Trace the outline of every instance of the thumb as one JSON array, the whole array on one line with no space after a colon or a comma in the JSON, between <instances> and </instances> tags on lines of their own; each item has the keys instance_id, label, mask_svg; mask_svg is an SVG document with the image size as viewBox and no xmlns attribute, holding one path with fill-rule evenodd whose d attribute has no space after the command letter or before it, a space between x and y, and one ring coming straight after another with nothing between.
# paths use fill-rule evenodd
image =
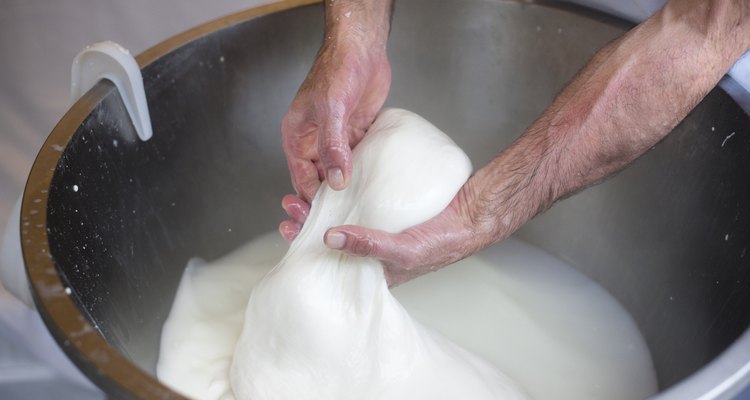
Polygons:
<instances>
[{"instance_id":1,"label":"thumb","mask_svg":"<svg viewBox=\"0 0 750 400\"><path fill-rule=\"evenodd\" d=\"M414 250L420 247L416 240L407 235L401 234L394 234L379 230L370 229L359 226L347 225L329 229L324 236L324 242L329 248L341 251L349 255L375 258L389 265L405 265L412 264L415 258Z\"/></svg>"},{"instance_id":2,"label":"thumb","mask_svg":"<svg viewBox=\"0 0 750 400\"><path fill-rule=\"evenodd\" d=\"M436 253L431 251L425 251L425 246L407 231L397 234L355 226L348 225L329 229L324 236L325 244L330 248L341 251L348 255L375 258L382 262L384 270L384 274L389 287L393 287L437 269L440 265L425 264L424 255Z\"/></svg>"},{"instance_id":3,"label":"thumb","mask_svg":"<svg viewBox=\"0 0 750 400\"><path fill-rule=\"evenodd\" d=\"M324 234L324 242L329 248L341 251L347 255L376 258L382 262L388 278L390 274L391 284L396 284L438 269L463 258L491 244L485 234L474 229L457 214L454 207L449 207L436 217L398 233L393 233L351 225L347 225L331 228Z\"/></svg>"},{"instance_id":4,"label":"thumb","mask_svg":"<svg viewBox=\"0 0 750 400\"><path fill-rule=\"evenodd\" d=\"M347 133L344 112L334 112L323 127L322 135L319 139L318 144L318 153L322 164L326 179L330 187L335 190L342 190L348 186L351 174L352 166L352 154Z\"/></svg>"}]
</instances>

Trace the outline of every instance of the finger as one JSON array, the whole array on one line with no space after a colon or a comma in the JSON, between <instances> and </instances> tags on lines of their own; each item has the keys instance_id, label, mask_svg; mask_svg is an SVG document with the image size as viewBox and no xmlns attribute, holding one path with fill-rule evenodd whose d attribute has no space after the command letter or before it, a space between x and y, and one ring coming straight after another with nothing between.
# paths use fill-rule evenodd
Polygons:
<instances>
[{"instance_id":1,"label":"finger","mask_svg":"<svg viewBox=\"0 0 750 400\"><path fill-rule=\"evenodd\" d=\"M318 153L325 172L325 176L329 186L335 190L341 190L347 187L350 179L352 165L351 156L351 151L347 132L345 130L344 113L343 106L333 109L329 114L328 120L325 123L318 142Z\"/></svg>"},{"instance_id":2,"label":"finger","mask_svg":"<svg viewBox=\"0 0 750 400\"><path fill-rule=\"evenodd\" d=\"M329 248L342 251L346 254L363 257L372 257L378 259L387 264L394 264L406 268L414 264L416 257L412 250L418 248L419 244L409 237L401 234L393 234L378 230L373 230L358 226L347 225L329 229L324 236L324 242Z\"/></svg>"},{"instance_id":3,"label":"finger","mask_svg":"<svg viewBox=\"0 0 750 400\"><path fill-rule=\"evenodd\" d=\"M297 237L300 231L302 226L298 223L293 221L288 220L280 223L279 228L279 232L286 241L291 242Z\"/></svg>"},{"instance_id":4,"label":"finger","mask_svg":"<svg viewBox=\"0 0 750 400\"><path fill-rule=\"evenodd\" d=\"M310 210L310 204L300 197L295 195L285 195L282 200L282 207L292 220L300 224L304 224L309 214Z\"/></svg>"},{"instance_id":5,"label":"finger","mask_svg":"<svg viewBox=\"0 0 750 400\"><path fill-rule=\"evenodd\" d=\"M329 230L324 237L325 242L328 247L339 250L349 255L376 258L382 262L386 281L389 287L393 287L436 269L423 266L420 251L423 247L412 237L407 234L393 234L382 231L374 230L356 226L341 226Z\"/></svg>"},{"instance_id":6,"label":"finger","mask_svg":"<svg viewBox=\"0 0 750 400\"><path fill-rule=\"evenodd\" d=\"M299 120L301 114L290 110L283 119L281 128L282 134L282 146L287 159L289 169L292 183L296 192L300 194L303 199L309 202L317 192L321 179L314 161L318 157L314 156L317 151L316 144L315 135L310 133L317 128L302 126Z\"/></svg>"},{"instance_id":7,"label":"finger","mask_svg":"<svg viewBox=\"0 0 750 400\"><path fill-rule=\"evenodd\" d=\"M289 159L288 164L292 182L294 188L300 195L301 199L309 203L314 197L320 185L320 179L318 173L318 169L312 161L294 158L296 159Z\"/></svg>"}]
</instances>

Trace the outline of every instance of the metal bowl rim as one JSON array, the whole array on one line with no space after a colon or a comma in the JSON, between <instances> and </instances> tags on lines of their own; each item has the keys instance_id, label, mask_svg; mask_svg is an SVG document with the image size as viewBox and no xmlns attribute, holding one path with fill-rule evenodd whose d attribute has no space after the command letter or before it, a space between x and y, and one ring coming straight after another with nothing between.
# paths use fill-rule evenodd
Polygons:
<instances>
[{"instance_id":1,"label":"metal bowl rim","mask_svg":"<svg viewBox=\"0 0 750 400\"><path fill-rule=\"evenodd\" d=\"M66 146L79 127L100 102L114 90L114 86L103 80L78 100L61 119L45 141L34 162L25 187L22 203L20 231L23 257L35 304L45 324L57 342L69 357L89 378L111 394L142 398L179 399L185 398L157 380L155 376L141 369L109 345L69 296L51 255L47 234L47 218L48 190L56 167L64 151L56 150ZM750 330L746 330L734 343L711 362L667 390L656 395L652 400L682 400L688 398L704 400L730 399L750 383ZM284 0L278 2L243 10L205 23L173 36L142 52L135 58L142 69L163 56L195 40L227 27L280 11L321 3L321 0ZM603 15L583 8L546 1L515 0L524 4L533 3L553 8L568 10L589 16ZM617 23L617 19L607 16L607 20Z\"/></svg>"}]
</instances>

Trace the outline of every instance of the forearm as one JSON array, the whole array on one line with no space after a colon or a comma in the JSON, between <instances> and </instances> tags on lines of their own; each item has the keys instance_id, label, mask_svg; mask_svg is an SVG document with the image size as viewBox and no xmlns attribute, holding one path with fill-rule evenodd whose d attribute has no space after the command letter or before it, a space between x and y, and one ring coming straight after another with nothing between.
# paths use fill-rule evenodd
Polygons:
<instances>
[{"instance_id":1,"label":"forearm","mask_svg":"<svg viewBox=\"0 0 750 400\"><path fill-rule=\"evenodd\" d=\"M543 114L521 137L489 164L477 172L467 185L464 203L472 225L471 236L484 238L476 243L477 250L506 237L535 215L551 206L555 201L595 183L622 168L660 141L716 84L733 63L749 47L748 2L714 1L673 1L651 18L599 52Z\"/></svg>"},{"instance_id":2,"label":"forearm","mask_svg":"<svg viewBox=\"0 0 750 400\"><path fill-rule=\"evenodd\" d=\"M326 22L326 41L332 40L351 39L368 42L378 46L385 46L388 37L393 9L393 0L325 0Z\"/></svg>"},{"instance_id":3,"label":"forearm","mask_svg":"<svg viewBox=\"0 0 750 400\"><path fill-rule=\"evenodd\" d=\"M396 234L349 225L331 228L324 237L328 246L351 255L374 257L382 261L389 284L399 284L468 256L508 236L534 216L550 207L554 202L601 180L622 168L660 141L716 84L738 57L750 47L750 0L685 0L670 2L657 14L599 52L538 119L509 147L469 179L446 209L435 218Z\"/></svg>"}]
</instances>

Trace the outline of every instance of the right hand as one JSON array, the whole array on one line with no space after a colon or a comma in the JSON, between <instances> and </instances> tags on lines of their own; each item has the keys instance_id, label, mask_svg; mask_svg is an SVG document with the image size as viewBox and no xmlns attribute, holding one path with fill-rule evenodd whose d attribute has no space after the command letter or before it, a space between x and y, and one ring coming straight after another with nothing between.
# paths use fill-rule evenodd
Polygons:
<instances>
[{"instance_id":1,"label":"right hand","mask_svg":"<svg viewBox=\"0 0 750 400\"><path fill-rule=\"evenodd\" d=\"M282 205L291 219L280 223L279 231L286 240L291 241L297 236L309 211L309 205L323 180L327 180L330 187L336 190L341 190L348 186L352 171L352 149L360 142L380 110L387 96L391 81L391 70L385 49L388 27L372 21L374 14L360 13L362 25L353 31L362 31L361 26L377 26L384 34L369 35L351 34L353 27L357 27L357 17L348 18L348 27L329 26L326 30L326 40L321 48L311 69L282 121L282 142L296 195L285 196Z\"/></svg>"},{"instance_id":2,"label":"right hand","mask_svg":"<svg viewBox=\"0 0 750 400\"><path fill-rule=\"evenodd\" d=\"M370 40L355 37L330 38L323 44L313 66L298 92L282 122L282 139L293 186L301 198L309 203L314 196L322 180L326 179L333 189L342 190L348 185L352 167L352 149L359 143L381 108L387 96L391 81L391 71L385 51L385 44L373 45Z\"/></svg>"}]
</instances>

